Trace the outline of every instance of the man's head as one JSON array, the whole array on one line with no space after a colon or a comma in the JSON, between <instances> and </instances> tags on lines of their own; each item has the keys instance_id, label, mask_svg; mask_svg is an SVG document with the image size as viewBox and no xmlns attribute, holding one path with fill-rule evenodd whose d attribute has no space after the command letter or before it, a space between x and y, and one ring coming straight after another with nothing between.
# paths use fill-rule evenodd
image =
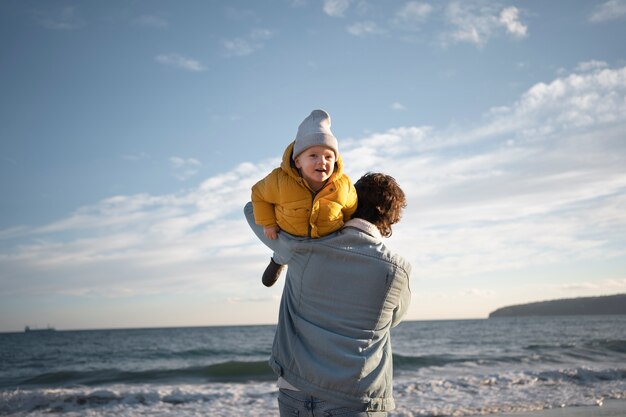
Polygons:
<instances>
[{"instance_id":1,"label":"man's head","mask_svg":"<svg viewBox=\"0 0 626 417\"><path fill-rule=\"evenodd\" d=\"M392 232L391 226L400 221L402 209L406 207L406 199L404 193L393 177L380 173L367 173L360 178L354 185L357 191L358 201L357 209L352 218L360 218L368 221L377 226L382 235L386 237L391 236Z\"/></svg>"}]
</instances>

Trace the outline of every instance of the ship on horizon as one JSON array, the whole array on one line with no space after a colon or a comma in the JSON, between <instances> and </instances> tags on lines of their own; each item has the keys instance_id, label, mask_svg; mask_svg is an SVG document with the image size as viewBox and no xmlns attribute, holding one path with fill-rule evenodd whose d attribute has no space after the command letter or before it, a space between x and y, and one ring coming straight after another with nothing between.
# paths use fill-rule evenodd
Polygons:
<instances>
[{"instance_id":1,"label":"ship on horizon","mask_svg":"<svg viewBox=\"0 0 626 417\"><path fill-rule=\"evenodd\" d=\"M32 328L29 326L25 326L24 332L28 333L31 332L53 332L57 330L49 325L45 328L41 329L36 328Z\"/></svg>"}]
</instances>

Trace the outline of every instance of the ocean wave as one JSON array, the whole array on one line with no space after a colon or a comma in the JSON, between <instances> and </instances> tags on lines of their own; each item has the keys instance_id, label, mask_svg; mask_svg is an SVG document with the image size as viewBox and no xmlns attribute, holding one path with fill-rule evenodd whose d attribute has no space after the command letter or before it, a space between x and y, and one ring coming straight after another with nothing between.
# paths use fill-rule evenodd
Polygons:
<instances>
[{"instance_id":1,"label":"ocean wave","mask_svg":"<svg viewBox=\"0 0 626 417\"><path fill-rule=\"evenodd\" d=\"M475 362L479 360L479 358L473 357L462 357L451 355L433 355L411 356L407 356L399 354L393 354L393 363L395 369L414 369L428 367L438 367L456 363Z\"/></svg>"},{"instance_id":2,"label":"ocean wave","mask_svg":"<svg viewBox=\"0 0 626 417\"><path fill-rule=\"evenodd\" d=\"M412 377L397 377L394 389L396 401L400 405L399 410L405 411L405 404L411 404L406 409L420 409L424 411L424 416L461 416L503 413L520 413L526 411L565 407L602 405L605 400L626 399L626 369L614 368L597 370L579 367L544 371L504 371L496 373L453 374L447 373L418 378Z\"/></svg>"},{"instance_id":3,"label":"ocean wave","mask_svg":"<svg viewBox=\"0 0 626 417\"><path fill-rule=\"evenodd\" d=\"M275 375L265 360L261 361L226 361L208 365L177 368L158 368L141 370L103 369L64 370L45 372L26 377L4 380L0 384L0 388L11 389L33 387L53 387L92 386L121 383L128 384L183 382L189 383L266 381L274 379ZM405 372L418 371L418 369L444 367L450 365L460 365L481 366L497 364L523 364L529 359L522 356L507 356L483 358L478 356L432 355L413 356L393 354L394 369ZM572 378L582 380L603 380L626 379L626 369L613 369L606 371L594 371L579 368L575 370L555 370L539 375L538 378ZM543 358L539 359L544 363L559 361Z\"/></svg>"},{"instance_id":4,"label":"ocean wave","mask_svg":"<svg viewBox=\"0 0 626 417\"><path fill-rule=\"evenodd\" d=\"M616 368L612 369L596 370L580 367L573 369L562 369L554 371L545 371L537 374L537 378L542 381L557 382L565 382L577 384L592 384L598 382L617 381L626 380L626 369L622 369Z\"/></svg>"},{"instance_id":5,"label":"ocean wave","mask_svg":"<svg viewBox=\"0 0 626 417\"><path fill-rule=\"evenodd\" d=\"M72 415L130 415L180 415L180 411L186 407L196 408L198 411L218 408L223 404L236 404L241 397L247 398L248 403L255 400L265 403L265 409L274 407L276 395L274 384L246 384L222 386L218 384L192 385L155 385L132 386L121 384L113 385L98 389L90 389L86 387L46 389L21 389L9 391L0 391L0 415L48 415L52 413L62 413ZM230 415L242 415L238 412Z\"/></svg>"},{"instance_id":6,"label":"ocean wave","mask_svg":"<svg viewBox=\"0 0 626 417\"><path fill-rule=\"evenodd\" d=\"M27 377L0 379L0 388L37 387L62 387L82 385L91 386L120 383L130 384L151 383L162 383L172 381L177 381L198 383L207 382L239 382L265 380L276 378L266 360L258 361L240 361L231 360L207 365L179 367L167 367L137 370L127 370L116 368L94 369L68 369L44 372L38 373ZM446 366L450 364L467 363L485 363L487 359L449 355L435 355L413 356L393 354L394 368L402 370L416 370L421 368ZM502 358L490 358L489 361L502 362L520 362L521 358L500 357Z\"/></svg>"},{"instance_id":7,"label":"ocean wave","mask_svg":"<svg viewBox=\"0 0 626 417\"><path fill-rule=\"evenodd\" d=\"M523 350L538 351L564 351L580 349L592 349L597 352L620 353L626 353L626 340L622 339L597 339L595 340L591 340L583 344L579 345L572 343L546 344L531 344L524 347Z\"/></svg>"},{"instance_id":8,"label":"ocean wave","mask_svg":"<svg viewBox=\"0 0 626 417\"><path fill-rule=\"evenodd\" d=\"M393 392L398 406L395 415L418 416L467 416L505 412L521 412L539 409L568 406L597 405L608 399L626 398L626 369L609 369L597 371L581 368L543 372L507 372L498 374L460 375L455 377L410 379L398 378ZM220 383L188 384L171 382L164 384L135 384L119 383L98 387L24 388L0 391L0 415L37 417L63 413L68 416L134 416L139 415L168 416L209 414L222 417L271 415L277 414L276 401L277 388L274 381L246 381L242 383Z\"/></svg>"},{"instance_id":9,"label":"ocean wave","mask_svg":"<svg viewBox=\"0 0 626 417\"><path fill-rule=\"evenodd\" d=\"M22 379L11 385L11 387L49 386L53 387L60 386L85 385L89 386L118 383L132 384L170 381L211 382L239 382L274 379L274 374L266 361L228 361L204 366L194 366L176 369L152 369L137 371L126 371L118 369L109 369L74 371L64 371L48 372Z\"/></svg>"},{"instance_id":10,"label":"ocean wave","mask_svg":"<svg viewBox=\"0 0 626 417\"><path fill-rule=\"evenodd\" d=\"M606 350L611 352L622 353L626 353L626 340L620 339L600 339L598 340L594 340L586 344L590 347L602 350Z\"/></svg>"},{"instance_id":11,"label":"ocean wave","mask_svg":"<svg viewBox=\"0 0 626 417\"><path fill-rule=\"evenodd\" d=\"M454 355L450 354L432 355L409 356L398 354L393 354L394 369L411 370L416 370L421 368L436 367L441 367L458 364L479 365L510 364L522 364L528 361L529 357L522 355L510 355L492 356L484 355L470 356ZM540 360L546 363L558 363L558 360L548 355L542 356L533 356L534 360Z\"/></svg>"},{"instance_id":12,"label":"ocean wave","mask_svg":"<svg viewBox=\"0 0 626 417\"><path fill-rule=\"evenodd\" d=\"M559 351L565 349L575 348L577 346L574 344L560 343L562 344L549 345L551 344L532 344L524 347L523 349L527 350L536 351L554 350Z\"/></svg>"},{"instance_id":13,"label":"ocean wave","mask_svg":"<svg viewBox=\"0 0 626 417\"><path fill-rule=\"evenodd\" d=\"M141 352L141 359L145 360L146 359L166 360L179 359L184 360L205 359L203 358L212 359L222 357L231 357L239 352L234 352L233 350L229 350L214 348L203 348L193 348L185 350L160 350L145 352ZM252 348L248 348L239 353L242 356L252 357L257 356L264 357L269 355L269 349Z\"/></svg>"}]
</instances>

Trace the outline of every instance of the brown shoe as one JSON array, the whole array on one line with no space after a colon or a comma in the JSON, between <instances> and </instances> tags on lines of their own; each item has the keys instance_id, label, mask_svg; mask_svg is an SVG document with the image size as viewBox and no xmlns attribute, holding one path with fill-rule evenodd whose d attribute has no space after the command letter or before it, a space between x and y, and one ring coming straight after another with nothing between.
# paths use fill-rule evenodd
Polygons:
<instances>
[{"instance_id":1,"label":"brown shoe","mask_svg":"<svg viewBox=\"0 0 626 417\"><path fill-rule=\"evenodd\" d=\"M285 265L278 264L271 258L269 263L264 272L262 278L262 282L266 287L270 287L274 285L278 279L282 271L285 267Z\"/></svg>"}]
</instances>

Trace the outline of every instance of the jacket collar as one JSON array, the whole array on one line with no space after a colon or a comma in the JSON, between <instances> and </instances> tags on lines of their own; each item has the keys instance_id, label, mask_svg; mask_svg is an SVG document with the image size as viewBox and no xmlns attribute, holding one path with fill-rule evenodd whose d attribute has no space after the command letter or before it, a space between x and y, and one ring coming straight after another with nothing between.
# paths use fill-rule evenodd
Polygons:
<instances>
[{"instance_id":1,"label":"jacket collar","mask_svg":"<svg viewBox=\"0 0 626 417\"><path fill-rule=\"evenodd\" d=\"M382 236L378 228L373 224L363 219L359 218L354 218L347 221L344 225L344 227L352 227L357 229L370 235L379 240L382 240Z\"/></svg>"}]
</instances>

